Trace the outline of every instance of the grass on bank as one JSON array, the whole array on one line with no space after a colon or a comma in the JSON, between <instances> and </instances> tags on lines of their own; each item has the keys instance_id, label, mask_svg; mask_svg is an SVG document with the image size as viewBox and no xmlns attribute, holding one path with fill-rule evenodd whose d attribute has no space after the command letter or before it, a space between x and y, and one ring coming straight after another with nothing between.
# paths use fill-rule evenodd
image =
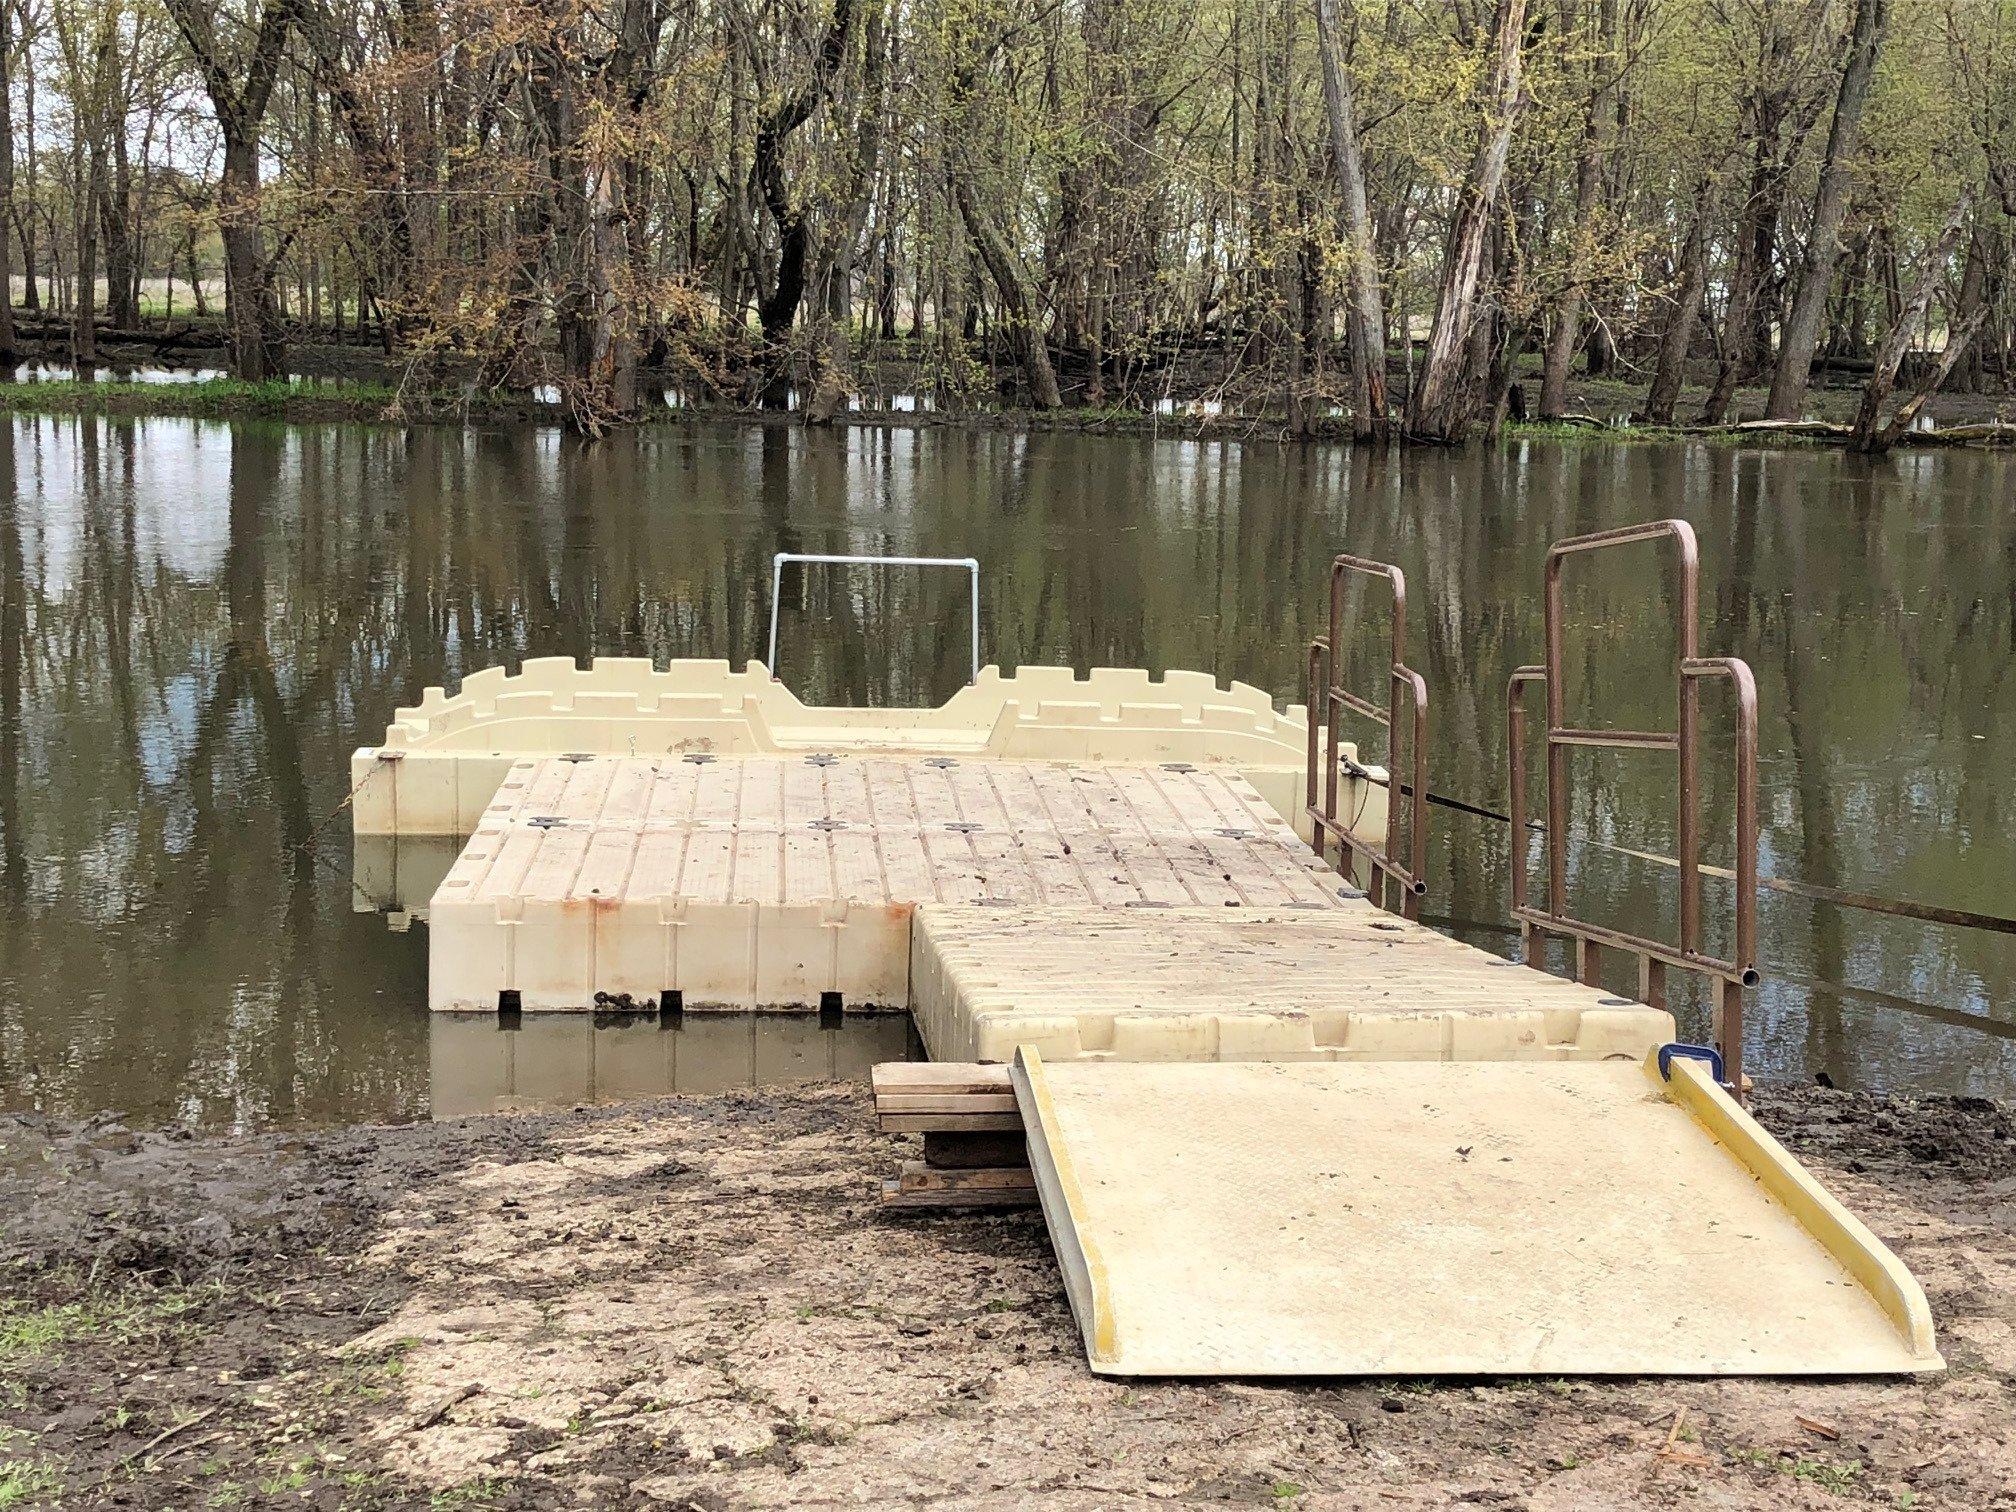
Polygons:
<instances>
[{"instance_id":1,"label":"grass on bank","mask_svg":"<svg viewBox=\"0 0 2016 1512\"><path fill-rule=\"evenodd\" d=\"M260 419L293 422L343 420L369 422L550 422L555 408L527 397L480 390L404 390L384 382L340 378L249 382L221 377L186 382L55 379L0 382L0 413L100 413L112 415ZM1209 439L1277 438L1280 419L1256 414L1171 415L1112 406L1067 407L1045 412L984 408L932 416L928 423ZM1615 423L1592 419L1509 421L1502 430L1503 439L1613 445L1694 441L1714 446L1839 447L1845 438L1836 432L1629 423L1617 409ZM861 411L842 416L843 423L912 424L924 418L904 412ZM2010 445L2013 432L2005 426L1973 426L1984 434L1956 438L1957 444ZM755 419L731 408L714 412L682 408L661 413L658 419ZM1349 421L1335 417L1323 421L1315 439L1349 440Z\"/></svg>"},{"instance_id":2,"label":"grass on bank","mask_svg":"<svg viewBox=\"0 0 2016 1512\"><path fill-rule=\"evenodd\" d=\"M62 1476L57 1465L32 1453L27 1446L30 1437L26 1434L12 1435L0 1431L0 1512L11 1512L14 1508L45 1505L62 1486Z\"/></svg>"},{"instance_id":3,"label":"grass on bank","mask_svg":"<svg viewBox=\"0 0 2016 1512\"><path fill-rule=\"evenodd\" d=\"M19 1297L0 1300L0 1375L10 1375L28 1362L84 1340L124 1341L160 1333L176 1326L207 1299L199 1291L171 1286L143 1288L91 1287L79 1284L78 1293L65 1300L40 1303Z\"/></svg>"},{"instance_id":4,"label":"grass on bank","mask_svg":"<svg viewBox=\"0 0 2016 1512\"><path fill-rule=\"evenodd\" d=\"M35 380L0 383L0 409L33 412L99 411L205 417L238 415L283 418L306 409L333 408L357 414L381 415L398 397L397 389L381 383L349 382L295 384L283 379L249 382L226 377L183 382L133 381Z\"/></svg>"}]
</instances>

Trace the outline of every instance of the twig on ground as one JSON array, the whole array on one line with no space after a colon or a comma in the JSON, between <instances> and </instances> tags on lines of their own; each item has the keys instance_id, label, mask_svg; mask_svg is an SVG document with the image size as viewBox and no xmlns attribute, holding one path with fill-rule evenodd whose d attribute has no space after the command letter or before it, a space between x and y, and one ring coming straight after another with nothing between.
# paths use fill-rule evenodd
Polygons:
<instances>
[{"instance_id":1,"label":"twig on ground","mask_svg":"<svg viewBox=\"0 0 2016 1512\"><path fill-rule=\"evenodd\" d=\"M468 1382L447 1393L429 1406L411 1417L394 1430L394 1434L418 1431L431 1426L442 1418L457 1404L479 1393L484 1389L482 1383Z\"/></svg>"},{"instance_id":2,"label":"twig on ground","mask_svg":"<svg viewBox=\"0 0 2016 1512\"><path fill-rule=\"evenodd\" d=\"M148 1442L119 1460L106 1475L106 1480L133 1463L148 1456L162 1444L193 1427L213 1417L222 1410L221 1404L181 1420L160 1432Z\"/></svg>"}]
</instances>

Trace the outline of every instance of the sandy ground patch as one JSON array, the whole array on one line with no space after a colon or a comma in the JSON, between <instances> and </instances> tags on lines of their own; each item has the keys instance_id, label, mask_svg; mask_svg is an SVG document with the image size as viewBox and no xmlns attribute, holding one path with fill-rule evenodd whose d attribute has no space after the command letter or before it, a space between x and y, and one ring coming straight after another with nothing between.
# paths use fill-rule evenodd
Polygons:
<instances>
[{"instance_id":1,"label":"sandy ground patch","mask_svg":"<svg viewBox=\"0 0 2016 1512\"><path fill-rule=\"evenodd\" d=\"M1038 1214L883 1219L871 1191L907 1143L876 1132L859 1088L818 1088L672 1100L570 1114L246 1139L130 1132L110 1120L0 1119L0 1472L24 1505L438 1507L895 1505L1114 1507L1174 1500L1313 1507L2016 1507L2016 1123L2004 1106L1968 1099L1884 1100L1807 1088L1764 1092L1759 1112L1913 1267L1931 1294L1950 1371L1918 1382L1127 1382L1102 1381L1087 1371Z\"/></svg>"}]
</instances>

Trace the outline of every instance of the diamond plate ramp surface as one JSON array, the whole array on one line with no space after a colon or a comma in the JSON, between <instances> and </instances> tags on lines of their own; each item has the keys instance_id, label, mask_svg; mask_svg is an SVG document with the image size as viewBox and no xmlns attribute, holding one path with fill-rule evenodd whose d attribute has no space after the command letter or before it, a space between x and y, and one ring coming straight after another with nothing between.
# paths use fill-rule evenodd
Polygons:
<instances>
[{"instance_id":1,"label":"diamond plate ramp surface","mask_svg":"<svg viewBox=\"0 0 2016 1512\"><path fill-rule=\"evenodd\" d=\"M1691 1062L1675 1060L1670 1083L1647 1062L1444 1064L1440 1063L1050 1064L1024 1050L1012 1069L1044 1211L1094 1370L1115 1375L1598 1374L1861 1374L1939 1369L1924 1294L1901 1264Z\"/></svg>"}]
</instances>

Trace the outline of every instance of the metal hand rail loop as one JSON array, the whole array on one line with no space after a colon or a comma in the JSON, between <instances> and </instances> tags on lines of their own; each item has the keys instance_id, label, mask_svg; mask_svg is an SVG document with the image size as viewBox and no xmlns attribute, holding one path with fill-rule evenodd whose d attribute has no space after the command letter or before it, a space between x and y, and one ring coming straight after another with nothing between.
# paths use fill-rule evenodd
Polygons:
<instances>
[{"instance_id":1,"label":"metal hand rail loop","mask_svg":"<svg viewBox=\"0 0 2016 1512\"><path fill-rule=\"evenodd\" d=\"M1548 552L1545 581L1545 664L1517 667L1507 686L1508 776L1512 841L1512 915L1520 924L1526 962L1542 967L1546 935L1573 941L1576 979L1594 986L1600 979L1603 949L1619 949L1638 957L1640 999L1655 1008L1665 1006L1667 968L1687 970L1717 983L1713 1032L1731 1086L1741 1092L1744 991L1759 981L1756 957L1757 839L1757 697L1752 671L1741 658L1700 656L1697 639L1698 549L1692 528L1683 520L1669 519L1580 536L1555 543ZM1570 556L1647 542L1671 545L1677 602L1675 630L1676 724L1672 731L1603 730L1565 724L1562 572ZM1570 747L1672 751L1676 757L1680 888L1679 941L1659 941L1574 917L1568 901L1567 822L1570 802L1566 755ZM1735 715L1735 903L1733 959L1710 955L1703 950L1698 765L1700 685L1714 678L1730 683ZM1547 815L1545 834L1548 892L1545 908L1530 903L1525 870L1525 730L1528 696L1536 683L1544 690Z\"/></svg>"},{"instance_id":2,"label":"metal hand rail loop","mask_svg":"<svg viewBox=\"0 0 2016 1512\"><path fill-rule=\"evenodd\" d=\"M785 563L962 568L969 573L970 657L969 685L977 680L981 664L979 641L979 562L972 557L960 558L881 555L815 554L778 552L773 557L772 601L769 628L767 665L774 680L780 680L777 663L782 571Z\"/></svg>"},{"instance_id":3,"label":"metal hand rail loop","mask_svg":"<svg viewBox=\"0 0 2016 1512\"><path fill-rule=\"evenodd\" d=\"M1344 871L1353 855L1366 862L1372 900L1386 908L1388 883L1399 890L1399 913L1417 919L1426 887L1428 693L1425 680L1406 664L1406 583L1399 567L1342 553L1334 558L1330 577L1328 634L1310 640L1305 683L1308 720L1305 803L1314 849L1328 861L1335 844L1335 864ZM1388 696L1385 708L1341 685L1341 648L1346 631L1343 607L1344 583L1352 573L1385 579L1391 590ZM1350 817L1339 813L1342 716L1347 709L1386 728L1387 826L1383 848L1354 834ZM1397 772L1399 723L1403 702L1411 712L1411 788L1405 862L1401 861L1402 836L1398 801L1404 789Z\"/></svg>"}]
</instances>

